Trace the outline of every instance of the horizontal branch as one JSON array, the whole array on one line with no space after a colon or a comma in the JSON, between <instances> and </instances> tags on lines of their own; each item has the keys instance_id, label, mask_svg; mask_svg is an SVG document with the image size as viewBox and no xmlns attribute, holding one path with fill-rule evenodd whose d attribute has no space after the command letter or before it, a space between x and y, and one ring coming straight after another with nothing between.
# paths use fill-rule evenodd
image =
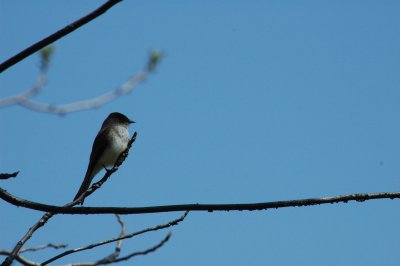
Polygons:
<instances>
[{"instance_id":1,"label":"horizontal branch","mask_svg":"<svg viewBox=\"0 0 400 266\"><path fill-rule=\"evenodd\" d=\"M172 205L141 207L73 207L75 208L60 206L48 205L30 201L16 197L10 194L5 190L0 188L0 198L14 205L40 211L50 212L54 214L133 214L156 213L168 212L187 211L206 211L210 212L217 211L240 211L249 210L247 211L274 209L289 207L297 207L337 203L346 203L350 201L363 202L363 201L379 199L400 199L400 192L389 192L362 194L353 194L320 198L312 198L293 200L255 203L233 204L192 204Z\"/></svg>"}]
</instances>

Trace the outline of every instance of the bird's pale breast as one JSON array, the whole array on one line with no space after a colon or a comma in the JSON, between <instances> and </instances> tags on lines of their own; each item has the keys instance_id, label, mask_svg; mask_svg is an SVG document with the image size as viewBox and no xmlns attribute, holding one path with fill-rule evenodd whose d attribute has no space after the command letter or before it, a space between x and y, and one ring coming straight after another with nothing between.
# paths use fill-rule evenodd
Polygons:
<instances>
[{"instance_id":1,"label":"bird's pale breast","mask_svg":"<svg viewBox=\"0 0 400 266\"><path fill-rule=\"evenodd\" d=\"M107 166L114 165L120 154L125 150L130 139L130 136L127 127L123 126L115 126L110 133L111 137L109 145L103 154L102 163L100 163Z\"/></svg>"}]
</instances>

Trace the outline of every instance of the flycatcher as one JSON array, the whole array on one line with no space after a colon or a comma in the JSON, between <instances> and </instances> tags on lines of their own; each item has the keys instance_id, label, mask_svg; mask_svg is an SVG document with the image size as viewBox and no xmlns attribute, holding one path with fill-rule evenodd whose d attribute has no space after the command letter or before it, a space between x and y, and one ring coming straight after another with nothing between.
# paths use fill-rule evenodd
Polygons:
<instances>
[{"instance_id":1,"label":"flycatcher","mask_svg":"<svg viewBox=\"0 0 400 266\"><path fill-rule=\"evenodd\" d=\"M79 189L79 190L74 199L75 200L88 189L93 179L101 170L107 166L113 166L121 154L127 147L127 145L130 140L130 135L127 127L134 122L124 115L115 111L109 115L104 121L101 128L96 137L93 144L89 163L84 180ZM83 204L82 200L81 204Z\"/></svg>"}]
</instances>

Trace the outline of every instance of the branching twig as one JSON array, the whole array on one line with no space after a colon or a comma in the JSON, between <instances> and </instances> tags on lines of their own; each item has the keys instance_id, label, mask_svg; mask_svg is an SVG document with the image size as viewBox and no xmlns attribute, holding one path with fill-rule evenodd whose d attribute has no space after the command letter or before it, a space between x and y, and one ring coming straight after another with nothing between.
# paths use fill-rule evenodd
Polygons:
<instances>
[{"instance_id":1,"label":"branching twig","mask_svg":"<svg viewBox=\"0 0 400 266\"><path fill-rule=\"evenodd\" d=\"M63 206L67 208L70 208L78 204L81 200L85 198L96 190L115 172L116 172L127 156L130 148L133 143L136 139L137 133L135 132L128 145L126 149L119 157L112 169L107 171L102 179L98 182L92 185L90 189L83 193L79 198ZM40 228L40 227L44 226L51 217L56 214L50 211L44 214L39 221L32 226L24 236L16 245L10 254L3 262L0 266L10 266L14 259L19 254L20 250L25 243L30 239L34 232Z\"/></svg>"},{"instance_id":2,"label":"branching twig","mask_svg":"<svg viewBox=\"0 0 400 266\"><path fill-rule=\"evenodd\" d=\"M119 97L132 91L137 85L145 80L152 73L159 62L162 56L161 52L154 51L149 55L149 59L143 70L120 86L108 92L93 98L85 100L72 102L67 104L57 105L32 100L31 97L37 94L44 86L46 79L45 70L42 69L36 84L31 88L20 94L6 98L0 100L0 107L3 107L17 104L34 111L62 115L67 113L76 112L99 107L112 101ZM43 58L43 53L41 57Z\"/></svg>"},{"instance_id":3,"label":"branching twig","mask_svg":"<svg viewBox=\"0 0 400 266\"><path fill-rule=\"evenodd\" d=\"M170 231L163 240L162 240L156 245L146 250L138 252L135 252L123 257L119 258L112 262L114 263L128 260L135 256L141 255L145 255L149 253L153 252L162 247L170 238L172 234Z\"/></svg>"},{"instance_id":4,"label":"branching twig","mask_svg":"<svg viewBox=\"0 0 400 266\"><path fill-rule=\"evenodd\" d=\"M123 257L117 259L112 261L105 261L91 262L77 263L67 264L70 266L93 266L110 264L128 260L135 256L141 255L145 255L149 253L153 252L162 247L170 238L172 234L170 233L156 245L150 248L143 251L135 252ZM32 266L36 266L38 265L34 265Z\"/></svg>"},{"instance_id":5,"label":"branching twig","mask_svg":"<svg viewBox=\"0 0 400 266\"><path fill-rule=\"evenodd\" d=\"M36 43L17 54L0 64L0 73L15 64L34 53L63 37L82 26L101 15L113 6L123 0L109 0L98 8L89 14L68 25L62 29L56 32L42 40Z\"/></svg>"},{"instance_id":6,"label":"branching twig","mask_svg":"<svg viewBox=\"0 0 400 266\"><path fill-rule=\"evenodd\" d=\"M15 172L10 174L11 173L0 173L0 179L7 179L15 177L18 175L19 171Z\"/></svg>"},{"instance_id":7,"label":"branching twig","mask_svg":"<svg viewBox=\"0 0 400 266\"><path fill-rule=\"evenodd\" d=\"M67 207L43 204L22 199L9 194L6 190L0 188L0 198L16 206L19 206L40 211L50 211L54 213L67 214L132 214L155 213L169 212L186 211L206 211L210 212L217 211L248 211L274 209L289 207L297 207L337 203L346 203L349 201L355 201L359 202L378 199L400 199L400 192L388 192L361 194L353 194L329 197L321 198L313 198L293 200L284 201L262 202L257 203L231 204L192 204L172 205L141 207L79 207L71 208Z\"/></svg>"},{"instance_id":8,"label":"branching twig","mask_svg":"<svg viewBox=\"0 0 400 266\"><path fill-rule=\"evenodd\" d=\"M42 265L45 265L58 259L67 255L78 252L90 249L107 244L125 239L134 237L151 231L155 231L167 228L173 226L177 225L185 219L189 212L187 210L182 216L177 219L174 220L164 224L159 225L129 234L124 236L120 236L120 237L107 240L79 248L68 250L42 263Z\"/></svg>"}]
</instances>

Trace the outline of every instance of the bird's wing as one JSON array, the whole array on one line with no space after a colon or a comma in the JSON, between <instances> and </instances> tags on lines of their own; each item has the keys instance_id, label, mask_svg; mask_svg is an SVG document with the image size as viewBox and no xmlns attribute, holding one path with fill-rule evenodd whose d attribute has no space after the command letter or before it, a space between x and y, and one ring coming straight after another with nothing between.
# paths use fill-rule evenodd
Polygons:
<instances>
[{"instance_id":1,"label":"bird's wing","mask_svg":"<svg viewBox=\"0 0 400 266\"><path fill-rule=\"evenodd\" d=\"M74 199L75 200L83 193L88 189L92 180L97 173L93 173L97 164L99 159L100 159L108 145L109 140L103 137L109 135L107 134L110 128L105 128L100 131L97 135L95 139L93 144L88 167L86 172L85 177L79 189L79 190Z\"/></svg>"}]
</instances>

